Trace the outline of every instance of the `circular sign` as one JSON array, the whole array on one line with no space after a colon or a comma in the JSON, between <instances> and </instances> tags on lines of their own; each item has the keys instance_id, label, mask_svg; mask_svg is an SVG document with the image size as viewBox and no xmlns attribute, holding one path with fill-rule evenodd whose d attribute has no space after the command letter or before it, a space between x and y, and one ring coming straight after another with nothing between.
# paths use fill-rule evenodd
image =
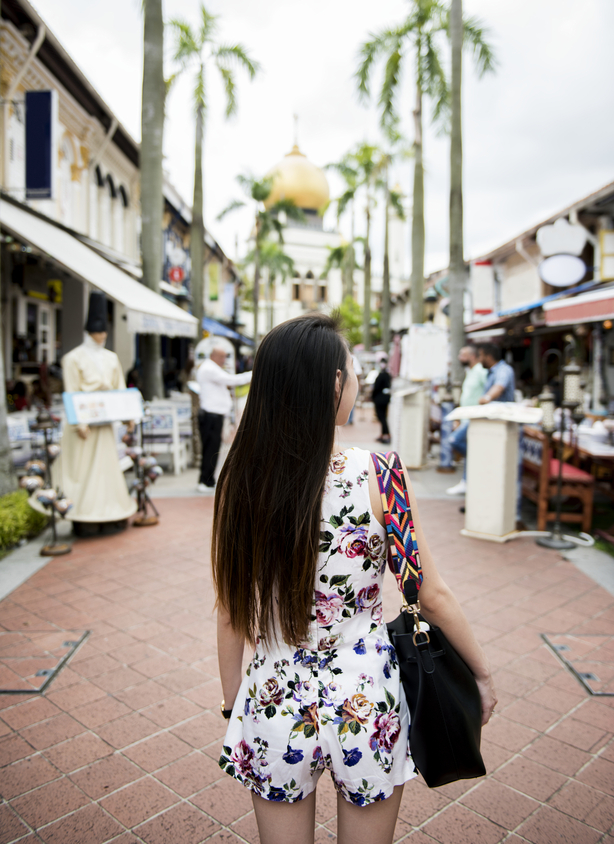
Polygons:
<instances>
[{"instance_id":1,"label":"circular sign","mask_svg":"<svg viewBox=\"0 0 614 844\"><path fill-rule=\"evenodd\" d=\"M169 269L169 281L178 283L183 281L185 276L185 271L180 267L174 266Z\"/></svg>"},{"instance_id":2,"label":"circular sign","mask_svg":"<svg viewBox=\"0 0 614 844\"><path fill-rule=\"evenodd\" d=\"M580 282L584 277L586 273L586 265L579 257L567 254L557 254L544 259L539 265L538 271L541 279L546 283L555 287L567 287Z\"/></svg>"}]
</instances>

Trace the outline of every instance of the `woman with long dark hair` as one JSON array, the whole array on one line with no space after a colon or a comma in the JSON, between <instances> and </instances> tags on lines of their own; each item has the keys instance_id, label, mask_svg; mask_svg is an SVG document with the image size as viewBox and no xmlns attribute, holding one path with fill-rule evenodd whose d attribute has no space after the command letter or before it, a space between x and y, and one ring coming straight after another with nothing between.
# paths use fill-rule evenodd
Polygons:
<instances>
[{"instance_id":1,"label":"woman with long dark hair","mask_svg":"<svg viewBox=\"0 0 614 844\"><path fill-rule=\"evenodd\" d=\"M280 324L263 339L255 359L251 389L239 428L217 483L212 547L213 573L218 605L218 654L223 695L221 710L229 722L219 766L251 790L262 844L314 844L315 788L322 771L329 770L338 793L338 841L342 844L389 844L392 840L404 783L415 775L408 744L408 715L395 654L382 619L381 590L388 552L382 505L369 452L355 448L340 451L335 442L335 427L345 424L356 397L357 381L349 351L335 318L315 313ZM415 499L407 479L424 576L420 594L424 617L440 627L474 672L482 697L484 723L488 720L496 701L487 662L458 604L436 570L421 529ZM241 667L245 641L255 649L245 676Z\"/></svg>"}]
</instances>

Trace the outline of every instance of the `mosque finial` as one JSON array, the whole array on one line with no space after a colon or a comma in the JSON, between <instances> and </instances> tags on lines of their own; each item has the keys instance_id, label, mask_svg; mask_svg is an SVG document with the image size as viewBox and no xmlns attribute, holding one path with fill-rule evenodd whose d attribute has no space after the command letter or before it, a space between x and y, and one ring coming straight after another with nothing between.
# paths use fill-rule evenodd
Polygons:
<instances>
[{"instance_id":1,"label":"mosque finial","mask_svg":"<svg viewBox=\"0 0 614 844\"><path fill-rule=\"evenodd\" d=\"M299 118L298 114L294 113L293 117L294 119L294 144L297 148L298 146L298 124Z\"/></svg>"}]
</instances>

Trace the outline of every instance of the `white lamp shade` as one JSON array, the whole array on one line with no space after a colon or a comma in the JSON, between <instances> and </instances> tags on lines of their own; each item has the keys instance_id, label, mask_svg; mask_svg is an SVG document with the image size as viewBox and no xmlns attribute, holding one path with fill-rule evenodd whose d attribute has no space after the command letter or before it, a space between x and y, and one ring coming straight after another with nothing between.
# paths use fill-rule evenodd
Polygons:
<instances>
[{"instance_id":1,"label":"white lamp shade","mask_svg":"<svg viewBox=\"0 0 614 844\"><path fill-rule=\"evenodd\" d=\"M579 283L584 277L586 273L586 266L582 260L576 256L568 254L557 254L544 259L539 265L538 271L541 279L548 284L555 287L567 287Z\"/></svg>"}]
</instances>

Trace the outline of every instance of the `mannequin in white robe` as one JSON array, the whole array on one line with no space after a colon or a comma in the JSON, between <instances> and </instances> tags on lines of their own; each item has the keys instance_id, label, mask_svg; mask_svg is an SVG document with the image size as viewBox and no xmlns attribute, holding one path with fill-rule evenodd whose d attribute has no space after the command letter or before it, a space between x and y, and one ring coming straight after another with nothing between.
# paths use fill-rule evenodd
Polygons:
<instances>
[{"instance_id":1,"label":"mannequin in white robe","mask_svg":"<svg viewBox=\"0 0 614 844\"><path fill-rule=\"evenodd\" d=\"M63 432L60 455L52 466L53 481L75 505L66 516L74 522L101 523L122 522L136 512L136 503L129 495L125 479L119 465L114 432L111 424L91 426L66 424ZM125 382L118 355L104 348L107 332L93 332L86 335L85 342L64 356L62 362L64 389L68 392L86 392L106 390L125 389Z\"/></svg>"}]
</instances>

